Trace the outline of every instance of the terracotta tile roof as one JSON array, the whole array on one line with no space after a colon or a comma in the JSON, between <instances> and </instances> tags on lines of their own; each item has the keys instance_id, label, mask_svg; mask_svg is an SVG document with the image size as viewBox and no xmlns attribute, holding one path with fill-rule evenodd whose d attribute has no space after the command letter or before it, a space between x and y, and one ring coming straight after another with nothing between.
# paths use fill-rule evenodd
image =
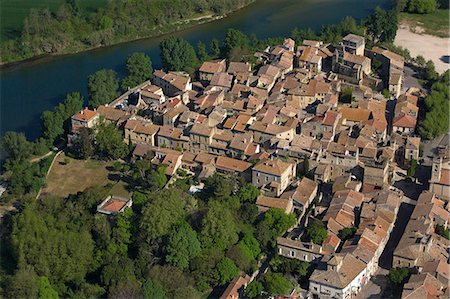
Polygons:
<instances>
[{"instance_id":1,"label":"terracotta tile roof","mask_svg":"<svg viewBox=\"0 0 450 299\"><path fill-rule=\"evenodd\" d=\"M210 82L210 85L215 86L219 86L224 87L231 88L232 83L233 79L233 76L223 72L219 73L215 73L212 78Z\"/></svg>"},{"instance_id":2,"label":"terracotta tile roof","mask_svg":"<svg viewBox=\"0 0 450 299\"><path fill-rule=\"evenodd\" d=\"M121 119L126 117L127 115L127 113L126 112L112 107L106 106L99 106L97 109L97 111L100 115L106 119L114 122L118 122Z\"/></svg>"},{"instance_id":3,"label":"terracotta tile roof","mask_svg":"<svg viewBox=\"0 0 450 299\"><path fill-rule=\"evenodd\" d=\"M225 60L215 60L213 61L206 61L200 66L199 70L200 72L211 73L223 72L225 69Z\"/></svg>"},{"instance_id":4,"label":"terracotta tile roof","mask_svg":"<svg viewBox=\"0 0 450 299\"><path fill-rule=\"evenodd\" d=\"M95 111L86 108L72 116L72 118L78 120L82 121L87 122L98 115L99 114Z\"/></svg>"},{"instance_id":5,"label":"terracotta tile roof","mask_svg":"<svg viewBox=\"0 0 450 299\"><path fill-rule=\"evenodd\" d=\"M224 156L218 156L215 162L216 168L218 168L239 172L243 172L252 166L252 164L247 162L231 158Z\"/></svg>"},{"instance_id":6,"label":"terracotta tile roof","mask_svg":"<svg viewBox=\"0 0 450 299\"><path fill-rule=\"evenodd\" d=\"M256 201L256 205L259 206L266 208L277 208L281 209L287 213L290 213L292 208L292 199L286 199L270 197L262 195L259 195Z\"/></svg>"},{"instance_id":7,"label":"terracotta tile roof","mask_svg":"<svg viewBox=\"0 0 450 299\"><path fill-rule=\"evenodd\" d=\"M367 109L358 108L344 107L339 107L338 111L342 114L342 118L350 121L354 121L359 122L368 120L371 114L371 112Z\"/></svg>"},{"instance_id":8,"label":"terracotta tile roof","mask_svg":"<svg viewBox=\"0 0 450 299\"><path fill-rule=\"evenodd\" d=\"M249 63L239 62L230 62L227 71L228 73L233 74L244 72L249 72L251 68L251 66Z\"/></svg>"},{"instance_id":9,"label":"terracotta tile roof","mask_svg":"<svg viewBox=\"0 0 450 299\"><path fill-rule=\"evenodd\" d=\"M412 116L403 114L400 115L395 117L393 121L393 126L399 127L410 128L414 129L416 127L417 119Z\"/></svg>"},{"instance_id":10,"label":"terracotta tile roof","mask_svg":"<svg viewBox=\"0 0 450 299\"><path fill-rule=\"evenodd\" d=\"M256 171L274 175L279 176L280 176L287 171L292 167L291 163L286 162L276 159L274 160L264 160L260 162L253 167L253 170Z\"/></svg>"},{"instance_id":11,"label":"terracotta tile roof","mask_svg":"<svg viewBox=\"0 0 450 299\"><path fill-rule=\"evenodd\" d=\"M243 290L248 283L249 283L251 278L247 275L243 276L245 277L240 276L232 280L224 292L221 296L220 299L237 299L242 297Z\"/></svg>"},{"instance_id":12,"label":"terracotta tile roof","mask_svg":"<svg viewBox=\"0 0 450 299\"><path fill-rule=\"evenodd\" d=\"M210 137L212 136L214 131L213 128L211 128L205 125L196 123L191 127L190 134L194 134L204 136Z\"/></svg>"},{"instance_id":13,"label":"terracotta tile roof","mask_svg":"<svg viewBox=\"0 0 450 299\"><path fill-rule=\"evenodd\" d=\"M129 119L126 123L124 128L140 134L151 135L153 135L157 133L160 127L148 121L141 120L135 119Z\"/></svg>"}]
</instances>

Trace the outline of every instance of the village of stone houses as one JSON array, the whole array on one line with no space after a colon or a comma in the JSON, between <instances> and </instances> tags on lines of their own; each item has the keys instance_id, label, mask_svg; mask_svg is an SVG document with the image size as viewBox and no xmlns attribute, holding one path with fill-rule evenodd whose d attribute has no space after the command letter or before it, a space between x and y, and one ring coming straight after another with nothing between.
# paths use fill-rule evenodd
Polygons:
<instances>
[{"instance_id":1,"label":"village of stone houses","mask_svg":"<svg viewBox=\"0 0 450 299\"><path fill-rule=\"evenodd\" d=\"M282 298L367 298L379 291L378 280L385 277L391 268L410 268L411 275L401 291L401 298L448 298L449 258L449 240L443 236L450 218L449 194L450 162L448 154L448 135L433 143L424 144L415 132L419 112L418 103L424 96L419 88L404 86L404 57L382 48L366 49L364 37L348 34L338 46L306 39L300 45L287 38L282 44L254 53L257 64L221 60L205 61L197 71L198 82L186 73L154 70L153 79L131 89L110 103L93 110L87 108L72 116L69 144L75 142L82 127L94 129L101 122L113 123L123 132L125 142L132 147L131 161L148 159L154 168L164 164L168 185L174 184L183 172L192 176L194 182L188 191L193 194L202 190L204 180L214 175L238 177L259 188L260 194L255 201L260 215L273 208L295 215L297 223L276 240L275 251L267 256L276 255L311 263L312 269L306 289L296 287ZM98 206L99 213L116 214L133 205L132 199L112 194ZM243 274L230 282L221 298L238 298L255 276ZM307 228L312 225L323 226L326 230L325 239L304 241ZM371 67L376 60L382 66L375 72ZM410 174L411 161L415 162L416 174ZM263 260L258 271L265 271Z\"/></svg>"}]
</instances>

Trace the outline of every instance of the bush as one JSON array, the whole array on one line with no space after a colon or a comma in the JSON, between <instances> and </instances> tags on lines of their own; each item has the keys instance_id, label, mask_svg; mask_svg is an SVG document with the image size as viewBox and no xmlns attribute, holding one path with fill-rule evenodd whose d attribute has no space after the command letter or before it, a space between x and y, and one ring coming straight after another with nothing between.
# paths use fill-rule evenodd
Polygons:
<instances>
[{"instance_id":1,"label":"bush","mask_svg":"<svg viewBox=\"0 0 450 299\"><path fill-rule=\"evenodd\" d=\"M398 287L404 284L408 279L410 275L410 270L407 268L391 268L388 275L388 281L394 285Z\"/></svg>"}]
</instances>

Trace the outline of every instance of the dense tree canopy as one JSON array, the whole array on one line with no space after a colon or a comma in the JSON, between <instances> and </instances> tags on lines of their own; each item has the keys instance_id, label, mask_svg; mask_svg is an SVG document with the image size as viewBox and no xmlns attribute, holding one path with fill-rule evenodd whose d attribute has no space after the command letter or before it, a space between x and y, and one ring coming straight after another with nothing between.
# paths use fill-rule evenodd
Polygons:
<instances>
[{"instance_id":1,"label":"dense tree canopy","mask_svg":"<svg viewBox=\"0 0 450 299\"><path fill-rule=\"evenodd\" d=\"M122 84L122 88L125 90L136 86L150 79L151 79L153 70L152 67L152 63L150 57L144 53L138 52L132 54L128 57L126 62L127 70L127 76L123 79Z\"/></svg>"},{"instance_id":2,"label":"dense tree canopy","mask_svg":"<svg viewBox=\"0 0 450 299\"><path fill-rule=\"evenodd\" d=\"M398 25L397 24L397 15L394 10L386 11L377 6L374 13L369 16L366 21L367 33L372 39L376 43L382 43L386 42L388 43L393 42L396 35Z\"/></svg>"},{"instance_id":3,"label":"dense tree canopy","mask_svg":"<svg viewBox=\"0 0 450 299\"><path fill-rule=\"evenodd\" d=\"M449 95L450 97L449 88L449 70L440 77L438 81L433 84L430 93L425 100L425 117L419 123L419 132L422 137L427 139L431 139L441 135L448 131L449 127Z\"/></svg>"},{"instance_id":4,"label":"dense tree canopy","mask_svg":"<svg viewBox=\"0 0 450 299\"><path fill-rule=\"evenodd\" d=\"M325 226L322 221L318 220L315 220L306 228L306 232L308 237L312 242L316 244L321 245L322 243L326 238L328 234Z\"/></svg>"},{"instance_id":5,"label":"dense tree canopy","mask_svg":"<svg viewBox=\"0 0 450 299\"><path fill-rule=\"evenodd\" d=\"M89 104L91 107L96 108L101 105L107 104L108 103L115 99L118 94L119 82L115 71L103 69L98 71L93 74L89 75L88 80Z\"/></svg>"},{"instance_id":6,"label":"dense tree canopy","mask_svg":"<svg viewBox=\"0 0 450 299\"><path fill-rule=\"evenodd\" d=\"M102 123L98 126L98 130L96 136L96 142L98 154L103 156L103 157L115 159L122 158L127 154L128 148L124 142L122 132L118 130L114 124L110 123Z\"/></svg>"},{"instance_id":7,"label":"dense tree canopy","mask_svg":"<svg viewBox=\"0 0 450 299\"><path fill-rule=\"evenodd\" d=\"M284 296L288 294L292 289L293 287L292 283L285 277L282 274L278 273L269 273L265 275L264 276L263 283L266 289L270 295L275 296Z\"/></svg>"},{"instance_id":8,"label":"dense tree canopy","mask_svg":"<svg viewBox=\"0 0 450 299\"><path fill-rule=\"evenodd\" d=\"M185 71L192 72L197 65L198 61L194 48L183 38L171 36L160 43L161 59L162 64L163 68L167 71Z\"/></svg>"},{"instance_id":9,"label":"dense tree canopy","mask_svg":"<svg viewBox=\"0 0 450 299\"><path fill-rule=\"evenodd\" d=\"M181 269L187 269L189 265L190 260L197 256L200 252L200 242L198 241L197 234L187 223L183 222L182 223L173 228L171 233L169 235L165 258L168 263Z\"/></svg>"},{"instance_id":10,"label":"dense tree canopy","mask_svg":"<svg viewBox=\"0 0 450 299\"><path fill-rule=\"evenodd\" d=\"M256 236L260 243L263 248L271 247L275 245L276 238L281 236L285 232L295 224L296 218L294 214L285 214L283 210L271 208L264 215L263 220L258 223L256 232Z\"/></svg>"}]
</instances>

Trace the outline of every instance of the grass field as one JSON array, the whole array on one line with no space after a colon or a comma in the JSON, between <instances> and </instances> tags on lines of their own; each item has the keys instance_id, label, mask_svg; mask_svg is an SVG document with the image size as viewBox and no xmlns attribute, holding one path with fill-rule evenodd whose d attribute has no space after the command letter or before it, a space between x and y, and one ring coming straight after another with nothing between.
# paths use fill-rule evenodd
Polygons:
<instances>
[{"instance_id":1,"label":"grass field","mask_svg":"<svg viewBox=\"0 0 450 299\"><path fill-rule=\"evenodd\" d=\"M400 23L404 25L408 25L415 33L423 33L440 37L449 37L449 10L440 9L430 14L418 14L400 13L399 17Z\"/></svg>"},{"instance_id":2,"label":"grass field","mask_svg":"<svg viewBox=\"0 0 450 299\"><path fill-rule=\"evenodd\" d=\"M103 186L109 183L115 184L114 185L110 193L121 196L126 196L130 195L126 188L126 183L121 181L117 182L109 179L108 175L112 173L107 169L114 163L95 160L78 160L69 158L69 163L65 166L63 162L66 155L61 154L55 162L47 178L47 186L43 189L41 195L50 194L64 197L84 190L89 187L94 186Z\"/></svg>"},{"instance_id":3,"label":"grass field","mask_svg":"<svg viewBox=\"0 0 450 299\"><path fill-rule=\"evenodd\" d=\"M22 29L24 19L28 16L32 8L48 8L54 13L62 4L66 2L65 0L0 0L0 39L2 40L15 37ZM108 0L78 0L81 9L85 12L92 11L99 7L103 6Z\"/></svg>"}]
</instances>

